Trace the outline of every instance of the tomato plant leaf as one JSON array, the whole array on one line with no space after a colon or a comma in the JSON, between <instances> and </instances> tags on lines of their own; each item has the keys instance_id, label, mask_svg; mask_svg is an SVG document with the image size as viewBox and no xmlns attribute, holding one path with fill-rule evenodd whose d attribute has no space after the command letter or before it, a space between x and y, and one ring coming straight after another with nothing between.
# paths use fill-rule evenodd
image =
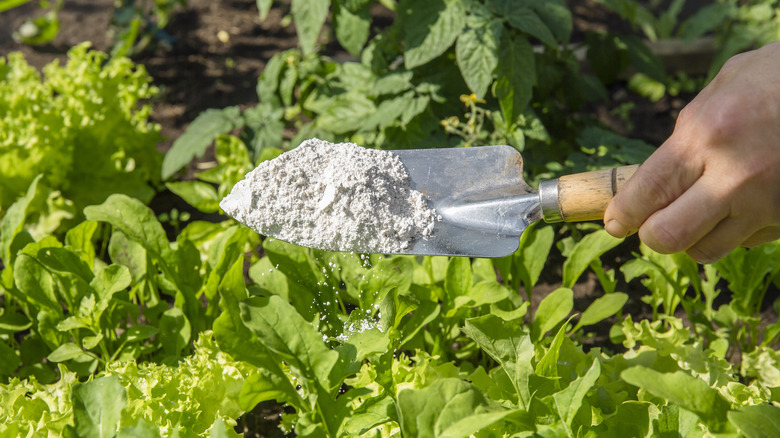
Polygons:
<instances>
[{"instance_id":1,"label":"tomato plant leaf","mask_svg":"<svg viewBox=\"0 0 780 438\"><path fill-rule=\"evenodd\" d=\"M327 17L331 0L292 0L291 11L295 21L296 32L302 49L304 54L310 54L314 52L318 37Z\"/></svg>"},{"instance_id":2,"label":"tomato plant leaf","mask_svg":"<svg viewBox=\"0 0 780 438\"><path fill-rule=\"evenodd\" d=\"M545 1L530 1L535 11L552 32L561 44L568 44L573 28L572 14L569 8L566 4L564 0L549 0Z\"/></svg>"},{"instance_id":3,"label":"tomato plant leaf","mask_svg":"<svg viewBox=\"0 0 780 438\"><path fill-rule=\"evenodd\" d=\"M488 4L490 4L501 16L505 17L509 25L536 38L549 47L556 47L557 45L554 35L548 27L542 20L532 6L536 3L534 0L489 0Z\"/></svg>"},{"instance_id":4,"label":"tomato plant leaf","mask_svg":"<svg viewBox=\"0 0 780 438\"><path fill-rule=\"evenodd\" d=\"M161 175L163 180L167 179L195 158L203 155L208 147L218 135L225 134L243 124L238 107L230 107L222 109L210 109L203 112L191 122L182 135L176 139L164 158L162 164Z\"/></svg>"},{"instance_id":5,"label":"tomato plant leaf","mask_svg":"<svg viewBox=\"0 0 780 438\"><path fill-rule=\"evenodd\" d=\"M504 32L499 49L500 54L496 71L497 77L494 87L494 93L499 102L505 122L511 126L523 112L532 98L533 87L536 81L535 60L532 47L525 36ZM527 229L523 234L524 237L528 230Z\"/></svg>"},{"instance_id":6,"label":"tomato plant leaf","mask_svg":"<svg viewBox=\"0 0 780 438\"><path fill-rule=\"evenodd\" d=\"M461 0L428 0L424 2L415 3L414 8L404 7L408 14L404 16L404 42L405 46L404 63L406 68L410 69L422 65L443 54L455 41L465 25L466 12Z\"/></svg>"},{"instance_id":7,"label":"tomato plant leaf","mask_svg":"<svg viewBox=\"0 0 780 438\"><path fill-rule=\"evenodd\" d=\"M370 10L370 4L367 4L358 10L354 11L347 7L343 6L341 2L336 2L334 9L334 22L336 37L339 42L348 52L354 56L359 57L362 49L368 39L371 21Z\"/></svg>"},{"instance_id":8,"label":"tomato plant leaf","mask_svg":"<svg viewBox=\"0 0 780 438\"><path fill-rule=\"evenodd\" d=\"M503 28L503 24L498 20L482 20L478 23L474 23L475 27L470 26L457 37L456 48L456 61L463 77L472 92L479 100L484 97L493 79L493 72L499 63L498 54Z\"/></svg>"}]
</instances>

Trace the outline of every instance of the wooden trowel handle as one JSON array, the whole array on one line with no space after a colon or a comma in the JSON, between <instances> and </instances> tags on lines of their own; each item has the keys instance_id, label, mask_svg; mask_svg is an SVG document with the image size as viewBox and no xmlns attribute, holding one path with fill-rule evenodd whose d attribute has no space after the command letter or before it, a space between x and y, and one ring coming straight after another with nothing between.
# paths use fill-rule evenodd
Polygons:
<instances>
[{"instance_id":1,"label":"wooden trowel handle","mask_svg":"<svg viewBox=\"0 0 780 438\"><path fill-rule=\"evenodd\" d=\"M610 201L623 185L635 172L639 166L635 165L626 166L562 176L557 179L542 181L539 186L539 192L542 214L545 222L573 222L603 219L604 213Z\"/></svg>"}]
</instances>

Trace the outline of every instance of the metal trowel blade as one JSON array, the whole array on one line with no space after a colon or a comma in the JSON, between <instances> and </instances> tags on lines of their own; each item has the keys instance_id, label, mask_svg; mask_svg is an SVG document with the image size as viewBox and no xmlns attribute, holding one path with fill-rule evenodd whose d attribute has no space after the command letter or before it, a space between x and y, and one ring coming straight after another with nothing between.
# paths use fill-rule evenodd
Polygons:
<instances>
[{"instance_id":1,"label":"metal trowel blade","mask_svg":"<svg viewBox=\"0 0 780 438\"><path fill-rule=\"evenodd\" d=\"M511 146L498 145L465 148L404 150L392 150L400 158L410 176L412 188L425 194L440 220L435 221L432 235L428 239L418 238L405 254L483 257L502 257L517 251L521 234L529 224L541 218L538 193L526 183L523 177L523 164L521 154Z\"/></svg>"}]
</instances>

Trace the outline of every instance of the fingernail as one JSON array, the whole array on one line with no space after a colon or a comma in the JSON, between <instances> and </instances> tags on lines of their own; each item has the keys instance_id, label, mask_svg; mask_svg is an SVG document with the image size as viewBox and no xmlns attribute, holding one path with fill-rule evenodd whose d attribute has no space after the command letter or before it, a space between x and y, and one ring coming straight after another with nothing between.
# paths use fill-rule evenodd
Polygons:
<instances>
[{"instance_id":1,"label":"fingernail","mask_svg":"<svg viewBox=\"0 0 780 438\"><path fill-rule=\"evenodd\" d=\"M620 238L624 238L629 236L633 232L629 230L622 224L615 219L613 219L605 224L605 228L608 233L615 237Z\"/></svg>"}]
</instances>

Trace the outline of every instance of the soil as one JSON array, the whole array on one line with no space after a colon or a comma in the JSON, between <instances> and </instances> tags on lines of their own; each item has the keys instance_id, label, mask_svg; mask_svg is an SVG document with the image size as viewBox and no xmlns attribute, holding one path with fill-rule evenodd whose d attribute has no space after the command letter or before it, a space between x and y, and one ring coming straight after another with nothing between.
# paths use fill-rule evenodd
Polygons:
<instances>
[{"instance_id":1,"label":"soil","mask_svg":"<svg viewBox=\"0 0 780 438\"><path fill-rule=\"evenodd\" d=\"M295 30L286 17L289 11L289 0L275 3L266 20L260 21L255 0L189 0L187 7L176 11L165 31L173 37L173 45L161 45L135 56L133 60L145 66L162 92L153 103L153 120L162 126L162 134L169 139L159 144L159 151L165 152L191 121L204 110L235 105L246 107L257 104L256 82L266 63L274 54L298 45ZM10 35L27 18L42 14L34 1L0 14L0 57L14 51L22 51L29 63L39 68L57 58L62 63L70 46L89 40L95 49L109 52L113 43L108 34L113 11L113 0L67 0L59 14L60 30L53 43L34 47L16 43ZM693 95L668 96L653 104L629 92L622 83L611 88L611 101L593 106L592 111L606 124L620 133L659 145L671 134L677 114ZM633 31L630 26L593 0L567 0L575 15L573 41L582 41L586 31L609 29L629 33ZM239 420L237 430L249 437L284 437L276 426L282 413L281 407L272 403L263 403ZM540 285L534 290L532 308L545 295L560 285L562 258L553 251L547 266L558 268L546 270ZM594 298L603 293L594 274L588 274L575 287L575 309L582 312ZM605 267L616 269L638 249L638 239L633 237L604 256ZM169 192L162 192L153 204L158 212L166 212L174 208L192 211L193 219L204 217ZM608 335L610 322L596 326L596 336L582 341L586 347L599 346L616 350L621 347L610 343ZM639 299L640 293L632 294L624 310L638 318L650 316L650 309ZM780 295L774 287L767 295L762 316L765 321L777 321L771 303ZM392 22L395 15L377 4L372 11L380 28ZM334 58L348 59L349 55L332 43L324 49ZM629 118L618 117L613 110L625 104L634 105ZM689 14L697 4L708 3L698 0L686 2L685 14ZM620 284L618 290L642 290L638 285Z\"/></svg>"}]
</instances>

